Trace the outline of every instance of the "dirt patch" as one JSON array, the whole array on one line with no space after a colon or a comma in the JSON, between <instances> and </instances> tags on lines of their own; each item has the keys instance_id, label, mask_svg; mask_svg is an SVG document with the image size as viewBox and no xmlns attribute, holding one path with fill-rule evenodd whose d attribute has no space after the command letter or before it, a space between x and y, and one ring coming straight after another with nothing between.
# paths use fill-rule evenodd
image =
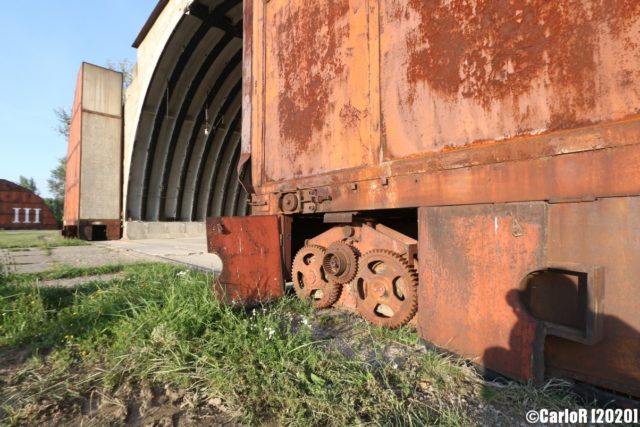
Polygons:
<instances>
[{"instance_id":1,"label":"dirt patch","mask_svg":"<svg viewBox=\"0 0 640 427\"><path fill-rule=\"evenodd\" d=\"M36 419L44 425L112 425L168 427L179 426L223 425L236 425L233 414L225 406L220 398L201 396L194 393L162 386L138 385L128 385L109 395L96 391L89 395L63 401L62 403L43 410Z\"/></svg>"},{"instance_id":2,"label":"dirt patch","mask_svg":"<svg viewBox=\"0 0 640 427\"><path fill-rule=\"evenodd\" d=\"M9 425L24 425L57 426L77 425L116 426L153 426L164 427L183 426L224 425L231 426L238 425L234 420L238 415L225 405L222 398L203 395L193 391L166 386L145 384L126 384L113 391L108 391L95 387L88 392L76 395L72 389L61 390L58 384L52 387L51 398L43 398L27 403L20 412L12 413L11 407L15 406L22 389L37 386L38 379L46 377L48 372L56 368L48 363L46 356L42 356L42 366L33 370L28 362L33 355L32 350L27 347L19 349L0 348L0 421ZM87 375L87 372L69 372L69 377L80 375ZM61 391L66 395L61 399L54 396ZM52 386L41 382L40 387Z\"/></svg>"}]
</instances>

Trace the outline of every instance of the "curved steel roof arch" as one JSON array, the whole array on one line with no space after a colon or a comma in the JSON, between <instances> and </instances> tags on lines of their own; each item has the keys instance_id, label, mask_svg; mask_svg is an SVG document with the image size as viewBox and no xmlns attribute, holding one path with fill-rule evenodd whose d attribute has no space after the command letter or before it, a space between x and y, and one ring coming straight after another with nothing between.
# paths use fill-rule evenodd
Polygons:
<instances>
[{"instance_id":1,"label":"curved steel roof arch","mask_svg":"<svg viewBox=\"0 0 640 427\"><path fill-rule=\"evenodd\" d=\"M248 196L240 184L236 168L240 155L241 90L242 72L242 0L210 1L192 1L175 26L159 57L146 91L135 132L127 192L127 219L147 221L201 221L208 216L233 215L246 215ZM145 38L141 34L138 43Z\"/></svg>"}]
</instances>

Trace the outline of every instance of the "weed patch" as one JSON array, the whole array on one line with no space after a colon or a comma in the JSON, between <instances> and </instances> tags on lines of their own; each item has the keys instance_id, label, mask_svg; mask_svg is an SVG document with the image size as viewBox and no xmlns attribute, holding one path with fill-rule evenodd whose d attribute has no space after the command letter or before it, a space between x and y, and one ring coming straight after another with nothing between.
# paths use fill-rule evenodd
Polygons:
<instances>
[{"instance_id":1,"label":"weed patch","mask_svg":"<svg viewBox=\"0 0 640 427\"><path fill-rule=\"evenodd\" d=\"M0 286L0 351L20 352L25 361L4 367L7 380L0 380L0 418L11 424L37 423L56 417L61 423L91 420L118 424L147 414L163 400L176 407L175 417L188 412L202 422L205 411L216 420L232 420L240 424L331 425L373 424L378 425L467 425L479 423L513 424L513 417L486 411L482 407L511 401L500 388L485 400L482 395L482 382L463 361L442 356L419 345L416 333L408 328L390 332L369 325L353 315L336 311L315 312L301 301L290 297L250 310L222 304L211 297L209 275L164 264L120 266L125 275L110 282L95 282L71 289L47 289L33 285L36 278ZM107 417L95 408L106 406L116 408ZM133 405L132 396L150 396Z\"/></svg>"},{"instance_id":2,"label":"weed patch","mask_svg":"<svg viewBox=\"0 0 640 427\"><path fill-rule=\"evenodd\" d=\"M41 248L49 252L51 247L67 246L77 246L86 245L87 243L78 239L66 239L61 235L59 230L47 230L45 231L0 231L0 249L8 249Z\"/></svg>"}]
</instances>

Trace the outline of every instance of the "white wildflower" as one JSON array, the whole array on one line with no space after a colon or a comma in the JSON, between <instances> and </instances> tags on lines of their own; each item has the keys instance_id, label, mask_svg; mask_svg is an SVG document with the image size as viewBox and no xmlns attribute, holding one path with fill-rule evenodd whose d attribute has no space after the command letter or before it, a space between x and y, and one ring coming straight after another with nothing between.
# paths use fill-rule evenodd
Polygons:
<instances>
[{"instance_id":1,"label":"white wildflower","mask_svg":"<svg viewBox=\"0 0 640 427\"><path fill-rule=\"evenodd\" d=\"M399 369L398 368L398 365L395 363L394 363L390 366L395 370Z\"/></svg>"},{"instance_id":2,"label":"white wildflower","mask_svg":"<svg viewBox=\"0 0 640 427\"><path fill-rule=\"evenodd\" d=\"M251 310L253 311L252 312L251 317L255 317L256 316L256 312L255 308Z\"/></svg>"},{"instance_id":3,"label":"white wildflower","mask_svg":"<svg viewBox=\"0 0 640 427\"><path fill-rule=\"evenodd\" d=\"M264 330L268 335L267 339L270 340L272 339L276 331L272 328L268 327L265 327Z\"/></svg>"},{"instance_id":4,"label":"white wildflower","mask_svg":"<svg viewBox=\"0 0 640 427\"><path fill-rule=\"evenodd\" d=\"M305 317L303 315L301 322L304 326L310 326L310 324L309 320Z\"/></svg>"}]
</instances>

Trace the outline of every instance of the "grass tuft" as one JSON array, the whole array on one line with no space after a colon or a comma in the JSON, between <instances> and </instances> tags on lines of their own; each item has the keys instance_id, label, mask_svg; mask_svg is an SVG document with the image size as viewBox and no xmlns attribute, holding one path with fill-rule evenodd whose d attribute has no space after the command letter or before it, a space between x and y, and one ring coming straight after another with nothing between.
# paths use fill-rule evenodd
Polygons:
<instances>
[{"instance_id":1,"label":"grass tuft","mask_svg":"<svg viewBox=\"0 0 640 427\"><path fill-rule=\"evenodd\" d=\"M108 282L94 282L74 288L45 288L35 285L44 276L33 276L0 286L0 351L9 349L25 351L32 356L0 389L0 420L12 424L34 423L47 415L46 410L34 412L33 407L48 407L89 395L112 396L128 384L160 384L185 390L192 396L217 397L227 408L233 408L235 421L243 424L308 425L469 425L483 422L474 418L482 386L474 372L462 361L426 350L419 345L416 332L408 328L391 331L376 328L349 314L314 311L301 301L290 297L250 310L220 303L211 297L211 275L165 264L117 266L124 276ZM524 388L522 396L504 395L502 389L493 390L486 400L503 403L533 395ZM77 271L58 274L81 274Z\"/></svg>"},{"instance_id":2,"label":"grass tuft","mask_svg":"<svg viewBox=\"0 0 640 427\"><path fill-rule=\"evenodd\" d=\"M28 248L41 248L47 251L54 247L65 246L77 246L86 245L86 242L78 239L67 239L62 236L60 230L29 230L27 231L0 231L0 249L9 249L13 251Z\"/></svg>"}]
</instances>

